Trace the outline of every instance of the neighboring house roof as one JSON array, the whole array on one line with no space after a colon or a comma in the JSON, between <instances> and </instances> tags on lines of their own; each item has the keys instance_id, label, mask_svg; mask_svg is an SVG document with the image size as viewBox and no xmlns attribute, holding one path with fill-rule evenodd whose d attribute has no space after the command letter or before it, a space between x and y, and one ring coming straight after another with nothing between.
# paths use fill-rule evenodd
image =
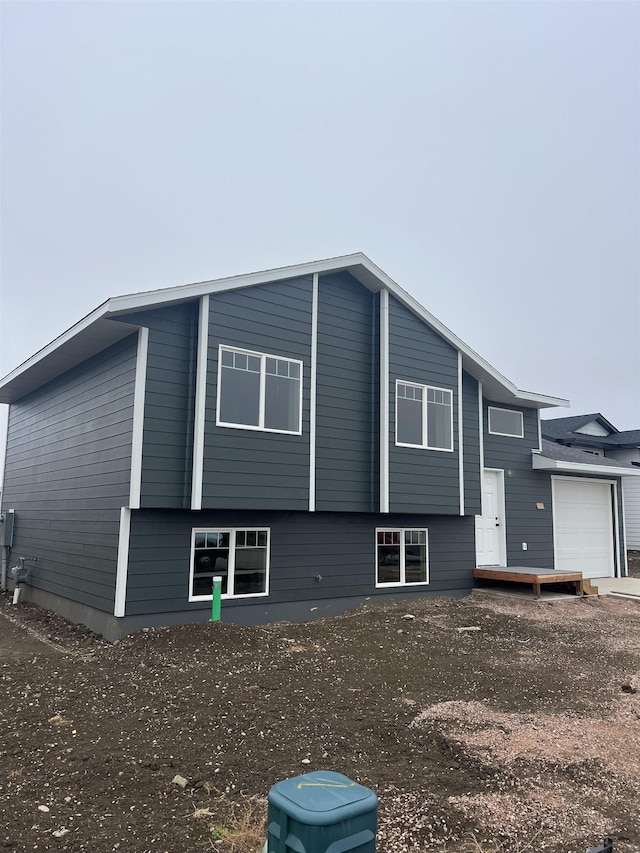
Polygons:
<instances>
[{"instance_id":1,"label":"neighboring house roof","mask_svg":"<svg viewBox=\"0 0 640 853\"><path fill-rule=\"evenodd\" d=\"M533 451L533 468L568 473L574 473L622 476L640 476L640 468L627 463L615 461L605 457L594 455L572 447L567 447L548 440L543 439L541 451Z\"/></svg>"},{"instance_id":2,"label":"neighboring house roof","mask_svg":"<svg viewBox=\"0 0 640 853\"><path fill-rule=\"evenodd\" d=\"M0 382L0 402L9 403L19 399L74 366L130 334L138 324L127 324L128 313L189 301L204 295L310 275L346 271L374 293L384 288L460 352L464 369L483 384L484 396L494 401L536 408L570 405L567 400L520 390L446 327L362 253L355 254L227 278L111 298L66 332L14 370Z\"/></svg>"},{"instance_id":3,"label":"neighboring house roof","mask_svg":"<svg viewBox=\"0 0 640 853\"><path fill-rule=\"evenodd\" d=\"M620 431L599 413L560 418L545 419L541 421L542 432L545 437L564 444L577 444L605 449L619 449L640 447L640 429L634 430ZM589 434L578 431L583 427L594 421L609 431L608 435L602 436Z\"/></svg>"}]
</instances>

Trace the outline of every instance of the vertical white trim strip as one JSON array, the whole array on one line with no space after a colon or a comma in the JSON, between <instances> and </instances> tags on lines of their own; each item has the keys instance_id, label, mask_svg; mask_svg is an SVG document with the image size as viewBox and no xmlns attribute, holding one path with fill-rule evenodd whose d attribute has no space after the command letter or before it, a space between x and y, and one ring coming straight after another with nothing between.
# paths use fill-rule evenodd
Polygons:
<instances>
[{"instance_id":1,"label":"vertical white trim strip","mask_svg":"<svg viewBox=\"0 0 640 853\"><path fill-rule=\"evenodd\" d=\"M206 386L207 378L208 342L209 314L209 295L205 294L200 298L197 356L195 402L194 428L191 507L192 510L201 510L202 504L205 422Z\"/></svg>"},{"instance_id":2,"label":"vertical white trim strip","mask_svg":"<svg viewBox=\"0 0 640 853\"><path fill-rule=\"evenodd\" d=\"M316 507L316 446L317 364L318 305L318 299L319 277L318 273L313 273L312 296L311 341L311 353L310 404L309 465L309 512L314 512Z\"/></svg>"},{"instance_id":3,"label":"vertical white trim strip","mask_svg":"<svg viewBox=\"0 0 640 853\"><path fill-rule=\"evenodd\" d=\"M127 507L122 507L120 511L120 520L119 535L117 557L117 567L114 608L114 617L125 617L126 601L130 533L131 510Z\"/></svg>"},{"instance_id":4,"label":"vertical white trim strip","mask_svg":"<svg viewBox=\"0 0 640 853\"><path fill-rule=\"evenodd\" d=\"M138 338L134 392L132 438L129 507L135 509L140 509L143 443L144 415L149 328L140 326L138 333Z\"/></svg>"},{"instance_id":5,"label":"vertical white trim strip","mask_svg":"<svg viewBox=\"0 0 640 853\"><path fill-rule=\"evenodd\" d=\"M538 439L538 449L541 453L542 449L542 435L541 420L541 416L540 409L538 409L537 412Z\"/></svg>"},{"instance_id":6,"label":"vertical white trim strip","mask_svg":"<svg viewBox=\"0 0 640 853\"><path fill-rule=\"evenodd\" d=\"M379 391L380 419L379 453L380 479L380 513L389 513L389 298L389 291L383 288L380 292L380 387Z\"/></svg>"},{"instance_id":7,"label":"vertical white trim strip","mask_svg":"<svg viewBox=\"0 0 640 853\"><path fill-rule=\"evenodd\" d=\"M483 392L482 383L478 381L478 396L479 418L479 457L481 481L483 476L485 462L484 457L484 433L483 410Z\"/></svg>"},{"instance_id":8,"label":"vertical white trim strip","mask_svg":"<svg viewBox=\"0 0 640 853\"><path fill-rule=\"evenodd\" d=\"M458 350L458 442L459 464L459 515L464 517L465 511L464 484L464 450L463 427L463 384L462 353Z\"/></svg>"},{"instance_id":9,"label":"vertical white trim strip","mask_svg":"<svg viewBox=\"0 0 640 853\"><path fill-rule=\"evenodd\" d=\"M620 531L618 505L618 480L611 485L613 495L614 515L615 558L614 576L619 577L623 576L621 561L620 546ZM620 482L621 492L622 490L622 485Z\"/></svg>"}]
</instances>

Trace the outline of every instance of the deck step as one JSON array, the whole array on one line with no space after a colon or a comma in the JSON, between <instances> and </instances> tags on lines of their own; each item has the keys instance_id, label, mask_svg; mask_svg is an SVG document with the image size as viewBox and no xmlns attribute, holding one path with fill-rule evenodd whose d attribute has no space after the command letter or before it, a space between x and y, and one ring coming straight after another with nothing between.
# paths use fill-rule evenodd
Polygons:
<instances>
[{"instance_id":1,"label":"deck step","mask_svg":"<svg viewBox=\"0 0 640 853\"><path fill-rule=\"evenodd\" d=\"M583 579L583 595L599 595L597 586L593 585L589 579Z\"/></svg>"}]
</instances>

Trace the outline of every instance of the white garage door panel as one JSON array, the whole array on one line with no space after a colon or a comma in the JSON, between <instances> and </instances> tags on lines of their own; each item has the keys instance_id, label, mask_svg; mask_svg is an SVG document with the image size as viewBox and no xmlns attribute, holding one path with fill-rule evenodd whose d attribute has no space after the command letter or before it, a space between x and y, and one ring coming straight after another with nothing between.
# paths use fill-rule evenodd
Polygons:
<instances>
[{"instance_id":1,"label":"white garage door panel","mask_svg":"<svg viewBox=\"0 0 640 853\"><path fill-rule=\"evenodd\" d=\"M611 497L611 485L602 482L561 480L554 481L554 530L556 569L581 571L586 578L609 577L614 576L613 531Z\"/></svg>"}]
</instances>

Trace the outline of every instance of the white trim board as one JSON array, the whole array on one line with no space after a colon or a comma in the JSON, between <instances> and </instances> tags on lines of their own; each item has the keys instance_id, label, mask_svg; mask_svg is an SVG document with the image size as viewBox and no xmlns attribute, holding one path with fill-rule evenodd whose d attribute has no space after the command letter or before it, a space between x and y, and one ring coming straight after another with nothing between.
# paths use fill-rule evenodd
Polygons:
<instances>
[{"instance_id":1,"label":"white trim board","mask_svg":"<svg viewBox=\"0 0 640 853\"><path fill-rule=\"evenodd\" d=\"M318 315L319 277L318 273L314 273L312 287L312 312L311 335L310 417L309 436L309 512L314 512L316 507L316 439L317 435L316 426L317 404L317 356L318 334Z\"/></svg>"},{"instance_id":2,"label":"white trim board","mask_svg":"<svg viewBox=\"0 0 640 853\"><path fill-rule=\"evenodd\" d=\"M130 490L129 507L135 509L140 508L143 446L144 414L146 386L146 378L149 329L145 327L140 327L138 335L134 391L130 483Z\"/></svg>"},{"instance_id":3,"label":"white trim board","mask_svg":"<svg viewBox=\"0 0 640 853\"><path fill-rule=\"evenodd\" d=\"M114 617L125 617L128 570L128 563L130 538L131 510L127 507L122 507L120 511L119 540L118 538L117 564L114 605Z\"/></svg>"},{"instance_id":4,"label":"white trim board","mask_svg":"<svg viewBox=\"0 0 640 853\"><path fill-rule=\"evenodd\" d=\"M389 318L388 291L382 290L380 294L380 384L379 392L380 400L380 410L379 463L380 513L389 513Z\"/></svg>"},{"instance_id":5,"label":"white trim board","mask_svg":"<svg viewBox=\"0 0 640 853\"><path fill-rule=\"evenodd\" d=\"M463 377L462 354L458 351L458 428L459 482L459 515L464 517L465 511L465 501L464 490L465 486L464 475L464 449L463 426Z\"/></svg>"},{"instance_id":6,"label":"white trim board","mask_svg":"<svg viewBox=\"0 0 640 853\"><path fill-rule=\"evenodd\" d=\"M200 298L199 313L196 378L192 477L191 510L201 510L202 504L205 427L206 393L208 358L209 295L205 295Z\"/></svg>"}]
</instances>

